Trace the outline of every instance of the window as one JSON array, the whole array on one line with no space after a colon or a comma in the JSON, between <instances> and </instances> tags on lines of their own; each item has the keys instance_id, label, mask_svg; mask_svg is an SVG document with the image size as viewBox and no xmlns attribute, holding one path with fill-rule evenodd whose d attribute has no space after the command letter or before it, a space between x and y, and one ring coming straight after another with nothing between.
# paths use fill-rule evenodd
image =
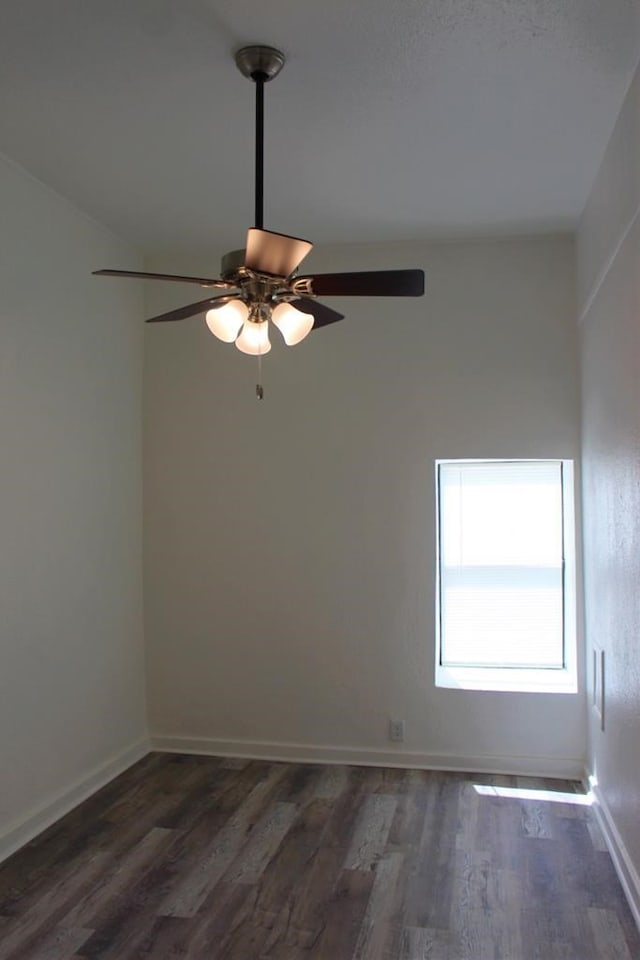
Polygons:
<instances>
[{"instance_id":1,"label":"window","mask_svg":"<svg viewBox=\"0 0 640 960\"><path fill-rule=\"evenodd\" d=\"M436 468L438 516L437 629L436 684L441 686L491 690L524 690L576 692L575 578L572 462L556 460L437 461Z\"/></svg>"}]
</instances>

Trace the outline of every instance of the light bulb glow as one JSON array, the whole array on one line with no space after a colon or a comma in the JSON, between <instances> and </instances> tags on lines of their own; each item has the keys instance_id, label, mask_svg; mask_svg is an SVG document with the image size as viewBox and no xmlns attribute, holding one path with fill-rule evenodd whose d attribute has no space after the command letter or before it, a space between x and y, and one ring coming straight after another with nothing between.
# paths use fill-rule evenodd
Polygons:
<instances>
[{"instance_id":1,"label":"light bulb glow","mask_svg":"<svg viewBox=\"0 0 640 960\"><path fill-rule=\"evenodd\" d=\"M236 338L241 327L248 315L248 308L242 300L232 300L226 304L213 308L207 312L205 320L209 329L216 337L225 342L233 342Z\"/></svg>"},{"instance_id":2,"label":"light bulb glow","mask_svg":"<svg viewBox=\"0 0 640 960\"><path fill-rule=\"evenodd\" d=\"M285 302L276 306L272 313L272 321L279 329L287 346L295 345L302 341L312 330L314 323L313 315L298 310L289 303Z\"/></svg>"},{"instance_id":3,"label":"light bulb glow","mask_svg":"<svg viewBox=\"0 0 640 960\"><path fill-rule=\"evenodd\" d=\"M268 322L264 321L257 323L246 319L242 331L235 342L237 348L243 353L257 356L264 355L271 350L271 346L268 335Z\"/></svg>"}]
</instances>

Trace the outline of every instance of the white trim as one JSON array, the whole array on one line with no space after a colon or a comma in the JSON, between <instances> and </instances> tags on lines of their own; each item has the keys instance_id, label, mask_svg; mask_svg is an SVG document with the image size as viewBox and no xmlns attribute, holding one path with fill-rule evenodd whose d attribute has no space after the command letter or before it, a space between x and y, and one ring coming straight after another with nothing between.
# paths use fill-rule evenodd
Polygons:
<instances>
[{"instance_id":1,"label":"white trim","mask_svg":"<svg viewBox=\"0 0 640 960\"><path fill-rule=\"evenodd\" d=\"M582 326L602 287L617 257L636 221L640 213L640 205L639 205L607 260L597 275L595 280L581 310L578 321L578 327Z\"/></svg>"},{"instance_id":2,"label":"white trim","mask_svg":"<svg viewBox=\"0 0 640 960\"><path fill-rule=\"evenodd\" d=\"M589 784L594 800L593 808L624 892L637 925L640 930L640 876L622 839L610 810L594 777L590 775Z\"/></svg>"},{"instance_id":3,"label":"white trim","mask_svg":"<svg viewBox=\"0 0 640 960\"><path fill-rule=\"evenodd\" d=\"M92 769L64 790L57 793L0 831L0 862L7 858L120 774L150 752L150 743L146 737L130 745L122 751Z\"/></svg>"},{"instance_id":4,"label":"white trim","mask_svg":"<svg viewBox=\"0 0 640 960\"><path fill-rule=\"evenodd\" d=\"M474 690L493 692L509 692L565 694L576 695L578 691L577 671L568 669L534 668L522 669L496 666L488 667L448 666L439 664L436 660L436 686L451 689Z\"/></svg>"},{"instance_id":5,"label":"white trim","mask_svg":"<svg viewBox=\"0 0 640 960\"><path fill-rule=\"evenodd\" d=\"M565 779L580 779L584 769L584 758L560 758L537 756L464 756L448 754L354 746L315 745L291 742L279 742L176 736L161 734L151 737L151 748L156 751L278 761L293 761L307 763L326 763L365 766L377 766L448 771L540 776Z\"/></svg>"}]
</instances>

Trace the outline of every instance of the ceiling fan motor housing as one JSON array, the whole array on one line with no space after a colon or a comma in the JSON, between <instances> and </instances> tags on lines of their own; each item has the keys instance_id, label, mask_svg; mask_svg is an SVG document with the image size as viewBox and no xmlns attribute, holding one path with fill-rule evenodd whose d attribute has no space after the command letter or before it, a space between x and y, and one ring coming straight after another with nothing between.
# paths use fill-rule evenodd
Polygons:
<instances>
[{"instance_id":1,"label":"ceiling fan motor housing","mask_svg":"<svg viewBox=\"0 0 640 960\"><path fill-rule=\"evenodd\" d=\"M238 271L244 266L246 253L245 249L237 249L224 254L221 261L221 276L225 279L234 278Z\"/></svg>"}]
</instances>

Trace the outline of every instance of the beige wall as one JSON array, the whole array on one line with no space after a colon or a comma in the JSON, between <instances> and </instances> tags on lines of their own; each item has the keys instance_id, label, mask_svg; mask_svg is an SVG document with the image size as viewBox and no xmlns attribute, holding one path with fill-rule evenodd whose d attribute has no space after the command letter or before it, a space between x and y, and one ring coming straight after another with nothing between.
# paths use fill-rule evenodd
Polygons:
<instances>
[{"instance_id":1,"label":"beige wall","mask_svg":"<svg viewBox=\"0 0 640 960\"><path fill-rule=\"evenodd\" d=\"M630 89L581 222L578 239L583 377L584 517L586 628L589 664L593 644L605 650L604 731L595 712L590 712L590 768L598 784L596 793L623 880L640 923L640 586L640 217L640 72Z\"/></svg>"},{"instance_id":2,"label":"beige wall","mask_svg":"<svg viewBox=\"0 0 640 960\"><path fill-rule=\"evenodd\" d=\"M492 769L581 773L585 748L583 686L577 696L465 692L434 687L434 459L444 457L579 457L579 407L573 242L565 237L466 243L327 248L312 254L308 266L315 270L425 267L428 293L423 300L336 300L348 318L289 350L278 342L264 363L265 401L254 399L255 362L213 338L199 319L147 328L145 437L146 619L150 723L161 745L287 756L374 759ZM150 267L217 274L218 257L200 255L151 261ZM199 296L158 285L149 290L148 312L155 313ZM388 743L389 716L406 720L405 744Z\"/></svg>"},{"instance_id":3,"label":"beige wall","mask_svg":"<svg viewBox=\"0 0 640 960\"><path fill-rule=\"evenodd\" d=\"M141 752L145 734L141 594L141 416L142 347L140 292L91 277L91 270L110 263L133 262L133 253L106 231L10 163L0 159L0 434L1 440L0 637L0 859Z\"/></svg>"}]
</instances>

